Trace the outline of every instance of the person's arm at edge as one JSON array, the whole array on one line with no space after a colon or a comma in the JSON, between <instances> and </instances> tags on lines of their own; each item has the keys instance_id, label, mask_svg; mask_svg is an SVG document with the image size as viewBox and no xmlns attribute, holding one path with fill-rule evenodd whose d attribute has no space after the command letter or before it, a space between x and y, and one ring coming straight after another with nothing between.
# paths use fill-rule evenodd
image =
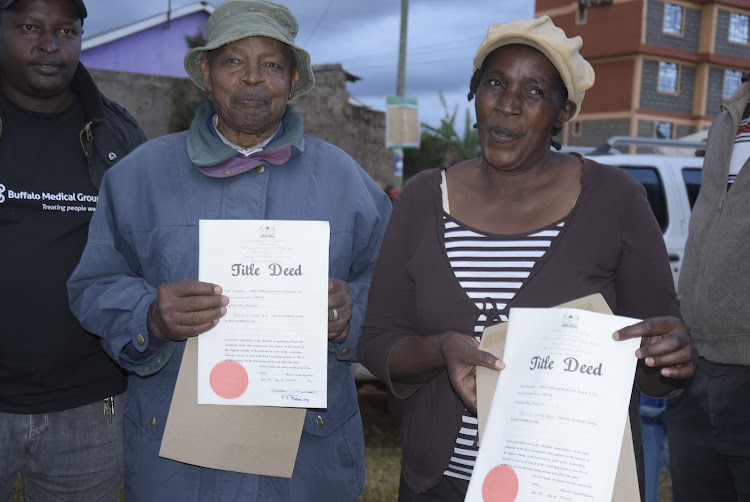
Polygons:
<instances>
[{"instance_id":1,"label":"person's arm at edge","mask_svg":"<svg viewBox=\"0 0 750 502\"><path fill-rule=\"evenodd\" d=\"M116 243L119 238L113 215L112 198L109 192L109 172L102 182L97 208L90 224L88 241L80 261L68 282L68 291L71 310L86 330L102 338L102 346L112 359L124 368L140 375L148 375L161 369L174 351L174 342L166 342L157 348L158 342L152 342L147 321L150 308L156 297L156 288L137 275L132 258L124 255L118 250ZM148 350L150 355L141 356Z\"/></svg>"},{"instance_id":2,"label":"person's arm at edge","mask_svg":"<svg viewBox=\"0 0 750 502\"><path fill-rule=\"evenodd\" d=\"M423 180L407 185L400 193L394 205L394 212L388 226L374 274L365 326L359 345L360 361L377 377L387 384L396 396L406 398L423 385L446 369L446 351L448 346L467 348L478 364L497 368L495 358L487 353L475 350L477 343L472 336L453 331L427 336L419 336L416 332L414 316L416 311L415 287L407 269L407 264L411 259L411 238L418 230L411 225L416 220L421 220L420 226L425 224L424 208L432 207L419 193L426 185Z\"/></svg>"},{"instance_id":3,"label":"person's arm at edge","mask_svg":"<svg viewBox=\"0 0 750 502\"><path fill-rule=\"evenodd\" d=\"M419 337L414 328L414 319L416 308L414 285L407 270L407 263L410 259L411 232L410 225L410 217L415 217L413 211L419 208L416 204L412 208L412 199L419 194L415 187L420 181L416 179L406 184L393 204L393 210L385 232L373 274L365 320L358 346L359 361L379 379L388 385L394 395L404 398L416 391L419 386L400 382L392 376L389 368L395 346L404 340L413 340L418 344Z\"/></svg>"},{"instance_id":4,"label":"person's arm at edge","mask_svg":"<svg viewBox=\"0 0 750 502\"><path fill-rule=\"evenodd\" d=\"M645 189L639 185L633 191L623 205L621 230L623 234L623 246L621 263L616 275L618 314L641 318L647 321L657 317L669 316L677 319L667 322L651 322L652 326L667 330L666 335L682 336L679 308L663 237L646 198ZM664 376L660 367L651 366L646 363L648 359L642 348L637 352L643 357L638 360L635 379L639 390L645 394L654 397L672 397L680 393L687 380L680 378L669 378Z\"/></svg>"},{"instance_id":5,"label":"person's arm at edge","mask_svg":"<svg viewBox=\"0 0 750 502\"><path fill-rule=\"evenodd\" d=\"M346 336L341 339L333 339L328 342L329 351L335 354L338 360L353 362L357 361L358 354L357 349L368 303L368 299L372 277L383 236L391 214L392 208L390 201L382 190L369 179L363 179L363 189L366 199L362 223L356 226L354 240L355 252L346 277L341 278L347 282L353 301L351 317L348 323ZM368 176L364 171L360 171L360 176ZM358 232L364 229L370 230L367 232Z\"/></svg>"}]
</instances>

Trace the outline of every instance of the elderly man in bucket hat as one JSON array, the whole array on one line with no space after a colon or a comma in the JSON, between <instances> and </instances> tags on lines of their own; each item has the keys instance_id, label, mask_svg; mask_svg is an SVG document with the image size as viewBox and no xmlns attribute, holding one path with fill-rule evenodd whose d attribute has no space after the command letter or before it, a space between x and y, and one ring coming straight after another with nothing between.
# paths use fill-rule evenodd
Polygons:
<instances>
[{"instance_id":1,"label":"elderly man in bucket hat","mask_svg":"<svg viewBox=\"0 0 750 502\"><path fill-rule=\"evenodd\" d=\"M189 131L153 139L131 154L105 176L83 256L68 285L72 310L88 330L100 336L111 357L128 370L131 393L125 411L125 499L136 501L195 500L329 500L356 501L364 484L364 444L355 386L351 373L375 260L391 207L386 195L350 156L328 143L303 135L302 120L287 101L311 89L314 83L309 54L294 44L298 21L286 7L262 0L234 0L220 5L209 18L207 46L191 50L185 58L185 67L194 83L210 92L211 100L199 106ZM231 306L219 285L198 281L198 222L202 219L324 220L330 223L328 306L328 407L307 412L292 478L251 475L194 466L159 457L160 446L186 339L210 331Z\"/></svg>"}]
</instances>

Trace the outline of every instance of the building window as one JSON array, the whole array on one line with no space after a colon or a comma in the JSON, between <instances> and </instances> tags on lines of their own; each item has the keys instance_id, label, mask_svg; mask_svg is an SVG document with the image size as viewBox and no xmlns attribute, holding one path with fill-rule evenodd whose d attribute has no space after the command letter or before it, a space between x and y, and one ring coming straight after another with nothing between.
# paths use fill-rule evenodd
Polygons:
<instances>
[{"instance_id":1,"label":"building window","mask_svg":"<svg viewBox=\"0 0 750 502\"><path fill-rule=\"evenodd\" d=\"M578 23L586 23L586 10L587 8L600 6L613 4L612 3L613 0L578 0Z\"/></svg>"},{"instance_id":2,"label":"building window","mask_svg":"<svg viewBox=\"0 0 750 502\"><path fill-rule=\"evenodd\" d=\"M579 0L579 8L582 7L593 7L612 4L612 0Z\"/></svg>"},{"instance_id":3,"label":"building window","mask_svg":"<svg viewBox=\"0 0 750 502\"><path fill-rule=\"evenodd\" d=\"M723 93L723 98L728 99L732 96L741 83L741 79L743 74L741 71L725 70L724 78Z\"/></svg>"},{"instance_id":4,"label":"building window","mask_svg":"<svg viewBox=\"0 0 750 502\"><path fill-rule=\"evenodd\" d=\"M672 139L672 123L666 122L656 122L655 131L655 136L660 139Z\"/></svg>"},{"instance_id":5,"label":"building window","mask_svg":"<svg viewBox=\"0 0 750 502\"><path fill-rule=\"evenodd\" d=\"M683 7L674 4L666 3L664 13L663 32L669 34L678 35L682 35L683 17Z\"/></svg>"},{"instance_id":6,"label":"building window","mask_svg":"<svg viewBox=\"0 0 750 502\"><path fill-rule=\"evenodd\" d=\"M659 63L659 76L658 89L660 92L671 93L677 93L677 87L678 69L677 64L664 62L663 61Z\"/></svg>"},{"instance_id":7,"label":"building window","mask_svg":"<svg viewBox=\"0 0 750 502\"><path fill-rule=\"evenodd\" d=\"M572 133L574 137L579 137L583 134L582 127L582 122L580 121L574 121L573 124L573 129Z\"/></svg>"},{"instance_id":8,"label":"building window","mask_svg":"<svg viewBox=\"0 0 750 502\"><path fill-rule=\"evenodd\" d=\"M730 17L729 36L729 41L744 44L748 44L750 41L750 16L743 15L736 13L731 13Z\"/></svg>"}]
</instances>

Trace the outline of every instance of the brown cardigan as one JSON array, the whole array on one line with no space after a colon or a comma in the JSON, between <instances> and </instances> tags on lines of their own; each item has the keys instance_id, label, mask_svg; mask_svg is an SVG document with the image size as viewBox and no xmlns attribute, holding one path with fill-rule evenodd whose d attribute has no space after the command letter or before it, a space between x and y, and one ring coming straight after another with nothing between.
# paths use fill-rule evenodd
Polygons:
<instances>
[{"instance_id":1,"label":"brown cardigan","mask_svg":"<svg viewBox=\"0 0 750 502\"><path fill-rule=\"evenodd\" d=\"M445 371L424 384L409 384L391 381L388 370L389 353L395 344L405 338L438 334L450 330L471 333L480 312L460 286L451 269L445 249L439 170L434 169L416 175L399 194L382 245L371 285L367 314L358 348L360 361L398 396L405 399L402 426L402 474L411 489L421 493L435 486L446 468L460 427L463 405L454 392ZM536 263L527 281L502 313L513 307L549 307L597 292L601 293L616 314L638 318L666 315L679 316L679 308L663 238L646 198L644 188L623 170L584 160L581 193L561 232L545 255ZM657 373L639 363L637 382L645 393L656 396L664 395L675 388ZM631 420L639 473L642 478L642 439L637 398L635 392L631 402Z\"/></svg>"}]
</instances>

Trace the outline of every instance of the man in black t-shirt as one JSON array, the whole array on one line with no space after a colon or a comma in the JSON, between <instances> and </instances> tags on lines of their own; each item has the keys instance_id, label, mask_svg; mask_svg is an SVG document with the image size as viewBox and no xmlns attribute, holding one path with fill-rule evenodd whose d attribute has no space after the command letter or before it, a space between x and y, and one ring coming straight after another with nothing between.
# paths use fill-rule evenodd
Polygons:
<instances>
[{"instance_id":1,"label":"man in black t-shirt","mask_svg":"<svg viewBox=\"0 0 750 502\"><path fill-rule=\"evenodd\" d=\"M27 500L117 500L123 478L122 441L122 416L125 402L126 376L102 349L99 339L84 331L69 310L65 284L86 244L88 225L96 205L98 186L106 169L146 139L133 118L123 108L103 97L79 60L83 20L87 14L83 0L0 0L0 278L3 286L0 292L0 500L9 500L18 475L22 475Z\"/></svg>"}]
</instances>

